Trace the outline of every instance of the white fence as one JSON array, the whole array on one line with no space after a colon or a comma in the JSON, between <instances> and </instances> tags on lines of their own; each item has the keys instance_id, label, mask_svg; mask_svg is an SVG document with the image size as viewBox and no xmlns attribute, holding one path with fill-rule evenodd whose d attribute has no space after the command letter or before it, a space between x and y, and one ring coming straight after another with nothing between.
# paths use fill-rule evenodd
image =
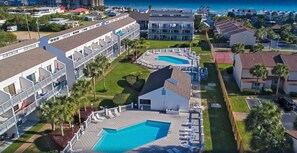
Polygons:
<instances>
[{"instance_id":1,"label":"white fence","mask_svg":"<svg viewBox=\"0 0 297 153\"><path fill-rule=\"evenodd\" d=\"M83 134L86 128L88 127L92 120L92 116L93 116L95 112L95 114L99 114L101 116L105 116L107 111L110 110L114 112L116 108L117 109L121 112L133 109L133 103L130 104L121 106L107 109L98 111L92 112L84 122L84 126L81 126L77 132L75 133L73 138L69 141L67 146L59 153L69 153L73 152L72 148L73 146L79 139Z\"/></svg>"}]
</instances>

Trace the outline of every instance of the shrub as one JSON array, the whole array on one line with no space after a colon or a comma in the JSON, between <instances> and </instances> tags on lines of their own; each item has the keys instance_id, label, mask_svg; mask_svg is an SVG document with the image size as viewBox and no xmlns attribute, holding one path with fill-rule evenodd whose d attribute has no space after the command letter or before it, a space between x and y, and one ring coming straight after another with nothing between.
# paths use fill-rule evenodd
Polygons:
<instances>
[{"instance_id":1,"label":"shrub","mask_svg":"<svg viewBox=\"0 0 297 153\"><path fill-rule=\"evenodd\" d=\"M113 103L118 106L121 105L123 105L127 100L129 96L129 94L125 94L121 93L123 94L116 94L113 99Z\"/></svg>"},{"instance_id":2,"label":"shrub","mask_svg":"<svg viewBox=\"0 0 297 153\"><path fill-rule=\"evenodd\" d=\"M132 86L136 83L137 79L137 77L133 75L128 75L128 77L127 75L125 79L127 83L131 86Z\"/></svg>"},{"instance_id":3,"label":"shrub","mask_svg":"<svg viewBox=\"0 0 297 153\"><path fill-rule=\"evenodd\" d=\"M133 86L134 89L138 91L141 91L144 85L144 83L145 81L141 79L137 81Z\"/></svg>"},{"instance_id":4,"label":"shrub","mask_svg":"<svg viewBox=\"0 0 297 153\"><path fill-rule=\"evenodd\" d=\"M273 92L273 90L269 88L264 88L263 90L263 94L266 95L271 95Z\"/></svg>"},{"instance_id":5,"label":"shrub","mask_svg":"<svg viewBox=\"0 0 297 153\"><path fill-rule=\"evenodd\" d=\"M290 96L293 97L297 97L297 92L290 92Z\"/></svg>"},{"instance_id":6,"label":"shrub","mask_svg":"<svg viewBox=\"0 0 297 153\"><path fill-rule=\"evenodd\" d=\"M232 74L233 74L233 67L228 67L227 69L227 73Z\"/></svg>"}]
</instances>

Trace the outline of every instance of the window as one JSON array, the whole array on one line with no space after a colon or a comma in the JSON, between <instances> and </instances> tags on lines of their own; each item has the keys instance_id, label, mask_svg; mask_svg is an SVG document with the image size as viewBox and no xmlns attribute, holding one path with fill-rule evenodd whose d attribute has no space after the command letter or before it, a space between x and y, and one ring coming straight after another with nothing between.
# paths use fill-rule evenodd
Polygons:
<instances>
[{"instance_id":1,"label":"window","mask_svg":"<svg viewBox=\"0 0 297 153\"><path fill-rule=\"evenodd\" d=\"M49 65L45 68L49 71L52 72L52 70L51 65Z\"/></svg>"},{"instance_id":2,"label":"window","mask_svg":"<svg viewBox=\"0 0 297 153\"><path fill-rule=\"evenodd\" d=\"M140 104L150 105L151 104L151 100L149 99L140 99Z\"/></svg>"},{"instance_id":3,"label":"window","mask_svg":"<svg viewBox=\"0 0 297 153\"><path fill-rule=\"evenodd\" d=\"M260 85L260 83L253 83L252 85L252 89L259 89Z\"/></svg>"},{"instance_id":4,"label":"window","mask_svg":"<svg viewBox=\"0 0 297 153\"><path fill-rule=\"evenodd\" d=\"M33 74L28 75L26 78L34 82L35 84L36 82L36 80L35 73L31 73Z\"/></svg>"},{"instance_id":5,"label":"window","mask_svg":"<svg viewBox=\"0 0 297 153\"><path fill-rule=\"evenodd\" d=\"M9 86L5 87L4 86L4 91L12 95L16 95L16 91L14 83L10 84Z\"/></svg>"}]
</instances>

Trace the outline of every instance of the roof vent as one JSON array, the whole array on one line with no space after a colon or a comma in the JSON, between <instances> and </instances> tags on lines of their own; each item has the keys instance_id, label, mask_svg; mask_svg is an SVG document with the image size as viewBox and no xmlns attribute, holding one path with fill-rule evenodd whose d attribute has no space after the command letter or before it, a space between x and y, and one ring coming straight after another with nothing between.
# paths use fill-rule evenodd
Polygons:
<instances>
[{"instance_id":1,"label":"roof vent","mask_svg":"<svg viewBox=\"0 0 297 153\"><path fill-rule=\"evenodd\" d=\"M170 79L167 79L167 81L176 86L178 86L178 81L172 78L168 78Z\"/></svg>"}]
</instances>

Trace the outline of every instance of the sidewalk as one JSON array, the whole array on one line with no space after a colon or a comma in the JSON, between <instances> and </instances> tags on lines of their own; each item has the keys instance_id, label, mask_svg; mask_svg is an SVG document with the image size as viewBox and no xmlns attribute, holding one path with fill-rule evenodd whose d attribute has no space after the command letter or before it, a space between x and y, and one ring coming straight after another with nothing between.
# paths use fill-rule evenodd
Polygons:
<instances>
[{"instance_id":1,"label":"sidewalk","mask_svg":"<svg viewBox=\"0 0 297 153\"><path fill-rule=\"evenodd\" d=\"M29 140L28 138L28 141L18 148L15 152L20 153L24 152L29 146L33 144L36 139L42 136L40 133L46 130L51 129L51 128L50 124L45 124L38 132L38 133L33 135Z\"/></svg>"}]
</instances>

